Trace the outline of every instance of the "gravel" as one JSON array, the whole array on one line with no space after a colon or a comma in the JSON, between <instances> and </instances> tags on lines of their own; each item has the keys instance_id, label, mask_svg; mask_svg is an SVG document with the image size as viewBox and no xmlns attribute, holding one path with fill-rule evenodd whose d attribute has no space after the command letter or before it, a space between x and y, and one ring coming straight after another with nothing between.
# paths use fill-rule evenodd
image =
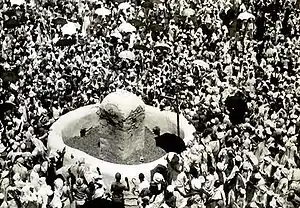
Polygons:
<instances>
[{"instance_id":1,"label":"gravel","mask_svg":"<svg viewBox=\"0 0 300 208\"><path fill-rule=\"evenodd\" d=\"M100 128L93 128L88 131L85 136L81 137L76 137L68 139L64 142L69 146L81 150L92 156L105 161L114 163L131 165L136 164L140 164L140 157L143 156L145 163L155 161L167 153L164 150L156 146L154 137L156 136L147 128L145 130L145 144L143 149L135 152L127 157L125 161L121 156L122 154L122 149L117 149L116 139L114 139L114 135L109 134L104 132L100 132ZM100 149L99 146L99 141L100 143Z\"/></svg>"}]
</instances>

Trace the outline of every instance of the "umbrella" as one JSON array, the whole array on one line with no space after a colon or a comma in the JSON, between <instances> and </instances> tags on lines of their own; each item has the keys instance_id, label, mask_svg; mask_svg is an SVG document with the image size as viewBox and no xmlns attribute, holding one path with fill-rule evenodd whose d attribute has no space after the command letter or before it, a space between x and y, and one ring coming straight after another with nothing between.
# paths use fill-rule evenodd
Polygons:
<instances>
[{"instance_id":1,"label":"umbrella","mask_svg":"<svg viewBox=\"0 0 300 208\"><path fill-rule=\"evenodd\" d=\"M133 52L129 51L122 51L119 55L120 59L121 58L132 60L135 60L135 54Z\"/></svg>"},{"instance_id":2,"label":"umbrella","mask_svg":"<svg viewBox=\"0 0 300 208\"><path fill-rule=\"evenodd\" d=\"M16 10L8 9L10 10L3 11L3 14L9 17L11 17L15 16L16 18L17 15Z\"/></svg>"},{"instance_id":3,"label":"umbrella","mask_svg":"<svg viewBox=\"0 0 300 208\"><path fill-rule=\"evenodd\" d=\"M149 1L144 1L146 2L143 2L141 6L145 8L147 8L152 9L154 6L153 2Z\"/></svg>"},{"instance_id":4,"label":"umbrella","mask_svg":"<svg viewBox=\"0 0 300 208\"><path fill-rule=\"evenodd\" d=\"M121 10L125 10L131 7L131 4L127 2L126 2L119 4L118 9Z\"/></svg>"},{"instance_id":5,"label":"umbrella","mask_svg":"<svg viewBox=\"0 0 300 208\"><path fill-rule=\"evenodd\" d=\"M99 8L95 10L95 13L100 16L107 16L111 14L111 11L109 9L102 7L103 8Z\"/></svg>"},{"instance_id":6,"label":"umbrella","mask_svg":"<svg viewBox=\"0 0 300 208\"><path fill-rule=\"evenodd\" d=\"M118 29L120 32L124 32L128 33L136 31L136 28L132 25L129 23L125 22L121 24Z\"/></svg>"},{"instance_id":7,"label":"umbrella","mask_svg":"<svg viewBox=\"0 0 300 208\"><path fill-rule=\"evenodd\" d=\"M78 26L77 24L72 22L69 22L66 24L61 28L63 35L71 35L75 34L78 27Z\"/></svg>"},{"instance_id":8,"label":"umbrella","mask_svg":"<svg viewBox=\"0 0 300 208\"><path fill-rule=\"evenodd\" d=\"M10 110L15 108L17 106L15 104L9 101L7 101L1 105L2 110L3 109Z\"/></svg>"},{"instance_id":9,"label":"umbrella","mask_svg":"<svg viewBox=\"0 0 300 208\"><path fill-rule=\"evenodd\" d=\"M8 71L9 70L3 70L5 69L0 70L0 77L1 77L3 82L3 86L11 87L11 84L9 83L14 83L19 79L18 70L17 68L14 68L12 69Z\"/></svg>"},{"instance_id":10,"label":"umbrella","mask_svg":"<svg viewBox=\"0 0 300 208\"><path fill-rule=\"evenodd\" d=\"M111 37L114 37L118 39L122 39L122 35L118 32L115 32L111 34Z\"/></svg>"},{"instance_id":11,"label":"umbrella","mask_svg":"<svg viewBox=\"0 0 300 208\"><path fill-rule=\"evenodd\" d=\"M159 43L154 46L154 47L161 50L170 50L171 49L169 45L165 43Z\"/></svg>"},{"instance_id":12,"label":"umbrella","mask_svg":"<svg viewBox=\"0 0 300 208\"><path fill-rule=\"evenodd\" d=\"M163 3L162 0L151 0L152 3L160 4Z\"/></svg>"},{"instance_id":13,"label":"umbrella","mask_svg":"<svg viewBox=\"0 0 300 208\"><path fill-rule=\"evenodd\" d=\"M193 16L195 14L195 10L190 8L186 8L188 9L184 9L182 15L188 17Z\"/></svg>"},{"instance_id":14,"label":"umbrella","mask_svg":"<svg viewBox=\"0 0 300 208\"><path fill-rule=\"evenodd\" d=\"M20 22L18 20L14 19L10 19L8 20L3 23L3 27L9 29L15 28L16 27L20 25Z\"/></svg>"},{"instance_id":15,"label":"umbrella","mask_svg":"<svg viewBox=\"0 0 300 208\"><path fill-rule=\"evenodd\" d=\"M201 66L204 68L208 69L209 68L209 64L202 60L194 60L193 63L194 64Z\"/></svg>"},{"instance_id":16,"label":"umbrella","mask_svg":"<svg viewBox=\"0 0 300 208\"><path fill-rule=\"evenodd\" d=\"M129 20L129 23L135 26L136 27L141 27L147 25L145 23L140 20L136 19L131 19L133 20Z\"/></svg>"},{"instance_id":17,"label":"umbrella","mask_svg":"<svg viewBox=\"0 0 300 208\"><path fill-rule=\"evenodd\" d=\"M138 50L149 51L150 50L147 46L139 44L135 44L133 47L133 48Z\"/></svg>"},{"instance_id":18,"label":"umbrella","mask_svg":"<svg viewBox=\"0 0 300 208\"><path fill-rule=\"evenodd\" d=\"M238 124L243 123L244 119L244 117L248 109L246 101L243 98L240 94L241 93L237 93L233 96L229 96L226 98L225 105L230 113L229 118L232 124Z\"/></svg>"},{"instance_id":19,"label":"umbrella","mask_svg":"<svg viewBox=\"0 0 300 208\"><path fill-rule=\"evenodd\" d=\"M57 19L53 19L52 22L56 25L64 25L68 23L66 19L62 18L55 18Z\"/></svg>"},{"instance_id":20,"label":"umbrella","mask_svg":"<svg viewBox=\"0 0 300 208\"><path fill-rule=\"evenodd\" d=\"M3 117L5 112L15 109L15 104L10 102L6 102L2 104L0 104L0 115L1 119Z\"/></svg>"},{"instance_id":21,"label":"umbrella","mask_svg":"<svg viewBox=\"0 0 300 208\"><path fill-rule=\"evenodd\" d=\"M252 14L246 11L241 13L240 13L237 18L241 20L255 19L255 16Z\"/></svg>"},{"instance_id":22,"label":"umbrella","mask_svg":"<svg viewBox=\"0 0 300 208\"><path fill-rule=\"evenodd\" d=\"M100 197L95 199L94 199L86 202L83 206L83 208L98 207L105 208L118 207L118 203L117 205L116 202L114 202L105 198Z\"/></svg>"},{"instance_id":23,"label":"umbrella","mask_svg":"<svg viewBox=\"0 0 300 208\"><path fill-rule=\"evenodd\" d=\"M165 28L163 26L156 24L152 24L150 27L151 30L154 31L158 32L163 30Z\"/></svg>"},{"instance_id":24,"label":"umbrella","mask_svg":"<svg viewBox=\"0 0 300 208\"><path fill-rule=\"evenodd\" d=\"M25 0L11 0L11 5L21 5L26 3Z\"/></svg>"},{"instance_id":25,"label":"umbrella","mask_svg":"<svg viewBox=\"0 0 300 208\"><path fill-rule=\"evenodd\" d=\"M76 39L59 39L56 43L55 45L58 46L70 46L76 44Z\"/></svg>"},{"instance_id":26,"label":"umbrella","mask_svg":"<svg viewBox=\"0 0 300 208\"><path fill-rule=\"evenodd\" d=\"M179 154L185 150L186 150L186 147L184 141L178 136L174 134L169 133L165 133L155 138L156 142L156 146L161 148L167 152L174 152Z\"/></svg>"}]
</instances>

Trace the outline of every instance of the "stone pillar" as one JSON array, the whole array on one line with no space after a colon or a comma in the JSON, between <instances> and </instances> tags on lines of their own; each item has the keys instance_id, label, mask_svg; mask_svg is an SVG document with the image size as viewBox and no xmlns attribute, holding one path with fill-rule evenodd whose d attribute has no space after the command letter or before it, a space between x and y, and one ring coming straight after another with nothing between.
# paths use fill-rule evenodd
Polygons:
<instances>
[{"instance_id":1,"label":"stone pillar","mask_svg":"<svg viewBox=\"0 0 300 208\"><path fill-rule=\"evenodd\" d=\"M113 143L116 145L115 150L118 155L125 161L128 157L135 152L144 149L145 131L144 121L145 117L145 104L140 98L133 94L127 91L119 90L115 92L108 95L102 102L99 106L98 114L100 118L100 127L110 135L111 135L110 139L114 139Z\"/></svg>"}]
</instances>

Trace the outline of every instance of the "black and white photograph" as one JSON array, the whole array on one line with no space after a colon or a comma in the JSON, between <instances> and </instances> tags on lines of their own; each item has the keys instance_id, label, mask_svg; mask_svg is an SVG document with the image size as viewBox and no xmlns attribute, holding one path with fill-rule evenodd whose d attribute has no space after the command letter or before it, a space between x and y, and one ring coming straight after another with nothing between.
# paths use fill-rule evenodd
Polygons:
<instances>
[{"instance_id":1,"label":"black and white photograph","mask_svg":"<svg viewBox=\"0 0 300 208\"><path fill-rule=\"evenodd\" d=\"M0 0L0 208L300 208L300 0Z\"/></svg>"}]
</instances>

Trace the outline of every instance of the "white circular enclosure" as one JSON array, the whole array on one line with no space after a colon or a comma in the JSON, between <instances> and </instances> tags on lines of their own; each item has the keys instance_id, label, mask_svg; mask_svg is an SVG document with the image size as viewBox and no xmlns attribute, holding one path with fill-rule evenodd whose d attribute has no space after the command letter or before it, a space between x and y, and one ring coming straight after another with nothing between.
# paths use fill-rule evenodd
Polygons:
<instances>
[{"instance_id":1,"label":"white circular enclosure","mask_svg":"<svg viewBox=\"0 0 300 208\"><path fill-rule=\"evenodd\" d=\"M68 140L75 137L80 137L80 133L82 129L97 128L102 121L99 115L99 108L103 107L103 103L81 107L62 116L51 126L48 139L48 149L54 151L61 150L66 146L66 152L64 160L64 165L68 166L78 159L85 158L85 163L89 166L92 171L96 171L96 168L99 167L102 174L105 185L109 186L114 180L114 176L116 172L120 172L123 177L128 177L130 182L132 178L137 178L140 172L144 173L146 178L150 180L150 171L159 164L166 164L164 156L152 162L133 165L128 165L113 163L99 159L90 155L83 151L66 145ZM176 113L165 111L161 111L157 108L151 106L143 105L143 125L149 129L152 129L157 126L161 129L162 134L167 132L170 133L177 134L177 117ZM188 122L181 114L180 117L180 121L181 137L186 143L193 138L193 133L195 132L195 128L191 125ZM125 135L120 143L128 149L134 149L138 142L132 141L123 141L129 138L125 133ZM128 130L128 126L126 123L126 130ZM140 138L136 140L140 143ZM124 115L129 116L126 112ZM141 112L141 108L139 108L139 112Z\"/></svg>"}]
</instances>

